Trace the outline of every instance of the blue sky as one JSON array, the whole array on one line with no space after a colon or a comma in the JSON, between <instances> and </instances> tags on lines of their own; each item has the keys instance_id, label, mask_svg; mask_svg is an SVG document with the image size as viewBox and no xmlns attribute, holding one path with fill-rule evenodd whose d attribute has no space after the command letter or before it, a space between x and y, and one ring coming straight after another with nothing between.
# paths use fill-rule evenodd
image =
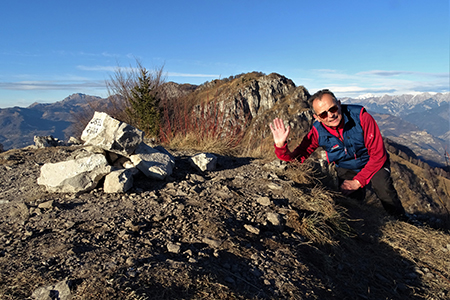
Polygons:
<instances>
[{"instance_id":1,"label":"blue sky","mask_svg":"<svg viewBox=\"0 0 450 300\"><path fill-rule=\"evenodd\" d=\"M168 81L182 83L201 84L207 81L253 71L268 73L276 72L293 80L296 85L303 85L312 93L323 88L330 88L340 97L355 97L362 94L396 94L422 92L449 92L450 22L449 0L379 0L267 1L263 0L191 1L114 1L80 0L74 1L2 1L0 9L0 107L27 106L34 102L52 102L61 100L75 92L107 97L105 82L117 67L135 65L135 58L139 59L146 68L151 70L164 66Z\"/></svg>"}]
</instances>

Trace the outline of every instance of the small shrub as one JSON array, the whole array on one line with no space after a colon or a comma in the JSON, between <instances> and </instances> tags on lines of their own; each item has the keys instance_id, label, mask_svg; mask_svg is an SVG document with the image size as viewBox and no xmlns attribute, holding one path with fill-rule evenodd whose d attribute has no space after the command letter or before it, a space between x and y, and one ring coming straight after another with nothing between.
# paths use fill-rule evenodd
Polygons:
<instances>
[{"instance_id":1,"label":"small shrub","mask_svg":"<svg viewBox=\"0 0 450 300\"><path fill-rule=\"evenodd\" d=\"M137 125L136 127L144 131L148 136L156 137L159 129L160 117L159 101L157 94L152 86L152 79L148 72L145 68L141 67L139 69L140 74L138 77L138 82L131 89L131 94L129 100L128 99L130 106L125 110L132 121L131 123Z\"/></svg>"}]
</instances>

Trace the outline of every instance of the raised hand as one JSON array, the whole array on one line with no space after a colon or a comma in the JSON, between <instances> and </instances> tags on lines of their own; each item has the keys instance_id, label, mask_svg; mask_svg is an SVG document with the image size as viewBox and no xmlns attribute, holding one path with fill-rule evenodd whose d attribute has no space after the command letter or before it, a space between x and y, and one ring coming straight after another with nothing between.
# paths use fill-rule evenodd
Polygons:
<instances>
[{"instance_id":1,"label":"raised hand","mask_svg":"<svg viewBox=\"0 0 450 300\"><path fill-rule=\"evenodd\" d=\"M274 143L275 143L277 147L281 147L285 144L290 133L290 127L289 125L286 129L285 127L282 119L276 117L273 121L273 125L272 123L269 125L273 135Z\"/></svg>"}]
</instances>

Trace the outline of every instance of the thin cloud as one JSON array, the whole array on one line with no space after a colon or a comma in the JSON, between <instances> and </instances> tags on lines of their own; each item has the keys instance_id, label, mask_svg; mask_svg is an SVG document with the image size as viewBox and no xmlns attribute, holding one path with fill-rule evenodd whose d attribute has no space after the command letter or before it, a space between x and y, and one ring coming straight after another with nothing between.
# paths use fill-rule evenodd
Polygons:
<instances>
[{"instance_id":1,"label":"thin cloud","mask_svg":"<svg viewBox=\"0 0 450 300\"><path fill-rule=\"evenodd\" d=\"M334 92L340 97L352 97L367 93L378 94L412 94L420 92L449 92L449 73L431 73L407 71L396 71L374 70L353 73L349 73L344 71L329 69L314 69L312 70L304 71L300 84L305 85L311 91L328 88Z\"/></svg>"},{"instance_id":2,"label":"thin cloud","mask_svg":"<svg viewBox=\"0 0 450 300\"><path fill-rule=\"evenodd\" d=\"M78 69L85 71L102 71L113 72L117 70L119 68L116 66L90 66L78 65L77 68Z\"/></svg>"},{"instance_id":3,"label":"thin cloud","mask_svg":"<svg viewBox=\"0 0 450 300\"><path fill-rule=\"evenodd\" d=\"M366 71L357 73L356 75L368 75L385 76L389 76L408 75L415 74L415 72L407 71L389 71L377 70L373 70L371 71Z\"/></svg>"},{"instance_id":4,"label":"thin cloud","mask_svg":"<svg viewBox=\"0 0 450 300\"><path fill-rule=\"evenodd\" d=\"M396 89L376 88L371 88L355 86L332 86L334 87L330 87L330 89L337 93L355 93L359 94L372 93L395 93Z\"/></svg>"},{"instance_id":5,"label":"thin cloud","mask_svg":"<svg viewBox=\"0 0 450 300\"><path fill-rule=\"evenodd\" d=\"M170 72L166 75L173 77L201 77L212 78L216 78L220 77L220 75L212 74L196 74L182 73Z\"/></svg>"},{"instance_id":6,"label":"thin cloud","mask_svg":"<svg viewBox=\"0 0 450 300\"><path fill-rule=\"evenodd\" d=\"M0 82L0 89L25 91L26 90L70 90L100 88L105 88L105 84L104 81L95 81L73 82L49 81L21 81L19 82Z\"/></svg>"},{"instance_id":7,"label":"thin cloud","mask_svg":"<svg viewBox=\"0 0 450 300\"><path fill-rule=\"evenodd\" d=\"M119 71L129 72L138 71L138 69L136 68L129 67L107 66L99 66L101 65L91 66L79 65L78 64L77 69L85 71L106 72L115 72L119 69L121 70ZM172 72L168 72L164 74L169 77L175 77L198 78L218 78L221 76L216 74L186 73Z\"/></svg>"},{"instance_id":8,"label":"thin cloud","mask_svg":"<svg viewBox=\"0 0 450 300\"><path fill-rule=\"evenodd\" d=\"M106 52L102 52L101 55L105 57L118 57L121 56L117 54L113 54Z\"/></svg>"},{"instance_id":9,"label":"thin cloud","mask_svg":"<svg viewBox=\"0 0 450 300\"><path fill-rule=\"evenodd\" d=\"M376 70L372 70L370 71L366 71L357 73L356 75L372 75L386 77L396 76L403 75L410 75L436 77L449 77L450 73L428 73L424 72L404 71L396 71Z\"/></svg>"}]
</instances>

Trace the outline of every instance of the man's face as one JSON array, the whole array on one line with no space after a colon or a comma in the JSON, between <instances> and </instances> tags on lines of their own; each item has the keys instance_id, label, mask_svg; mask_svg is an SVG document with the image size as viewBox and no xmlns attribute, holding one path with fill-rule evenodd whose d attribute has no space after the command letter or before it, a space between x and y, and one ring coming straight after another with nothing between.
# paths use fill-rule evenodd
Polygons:
<instances>
[{"instance_id":1,"label":"man's face","mask_svg":"<svg viewBox=\"0 0 450 300\"><path fill-rule=\"evenodd\" d=\"M328 94L324 94L321 99L317 99L313 101L314 118L325 125L329 127L337 127L340 123L342 119L341 107L340 106L340 101L335 101L332 96Z\"/></svg>"}]
</instances>

